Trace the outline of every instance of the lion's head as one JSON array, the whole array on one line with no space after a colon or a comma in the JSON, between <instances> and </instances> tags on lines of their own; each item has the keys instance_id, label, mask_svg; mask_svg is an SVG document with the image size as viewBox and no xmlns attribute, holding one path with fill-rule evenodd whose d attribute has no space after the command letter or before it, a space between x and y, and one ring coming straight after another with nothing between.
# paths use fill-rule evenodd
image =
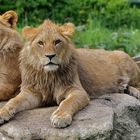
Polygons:
<instances>
[{"instance_id":1,"label":"lion's head","mask_svg":"<svg viewBox=\"0 0 140 140\"><path fill-rule=\"evenodd\" d=\"M74 32L74 26L72 23L68 23L61 26L57 25L53 23L49 20L45 20L40 26L36 28L28 27L24 27L22 31L24 37L27 41L27 47L22 51L24 52L25 50L24 56L28 57L28 62L32 64L36 67L38 66L43 68L44 70L49 71L56 71L60 66L68 64L70 56L71 56L71 50L73 47L73 46L69 38Z\"/></svg>"},{"instance_id":2,"label":"lion's head","mask_svg":"<svg viewBox=\"0 0 140 140\"><path fill-rule=\"evenodd\" d=\"M0 53L3 54L11 52L9 53L11 53L19 51L22 48L23 44L23 43L20 36L16 30L15 30L18 19L16 12L15 12L11 10L4 13L5 14L0 15Z\"/></svg>"}]
</instances>

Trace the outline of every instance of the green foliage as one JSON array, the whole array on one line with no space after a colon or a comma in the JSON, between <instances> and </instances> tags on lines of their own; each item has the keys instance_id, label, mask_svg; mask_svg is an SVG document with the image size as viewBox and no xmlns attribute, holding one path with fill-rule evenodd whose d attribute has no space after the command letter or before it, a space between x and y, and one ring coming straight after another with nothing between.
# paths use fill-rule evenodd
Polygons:
<instances>
[{"instance_id":1,"label":"green foliage","mask_svg":"<svg viewBox=\"0 0 140 140\"><path fill-rule=\"evenodd\" d=\"M0 13L2 13L10 9L16 10L18 14L19 18L20 26L23 26L29 24L35 25L40 23L44 19L49 18L55 21L60 23L69 21L73 22L77 25L81 25L87 23L88 18L92 18L95 21L101 21L101 25L103 25L109 28L115 28L115 29L121 26L129 27L133 26L136 27L140 27L140 9L133 6L130 6L128 0L82 0L58 0L27 0L0 0Z\"/></svg>"},{"instance_id":2,"label":"green foliage","mask_svg":"<svg viewBox=\"0 0 140 140\"><path fill-rule=\"evenodd\" d=\"M97 48L103 48L111 50L118 49L123 50L127 52L131 55L135 55L140 53L140 40L139 42L140 34L140 3L136 2L138 0L132 1L134 0L34 0L0 0L0 13L3 13L8 10L15 10L18 14L19 19L18 30L21 31L21 28L26 25L30 25L34 26L41 23L43 20L48 18L56 22L60 23L69 22L73 22L77 26L78 30L75 36L74 41L78 47Z\"/></svg>"},{"instance_id":3,"label":"green foliage","mask_svg":"<svg viewBox=\"0 0 140 140\"><path fill-rule=\"evenodd\" d=\"M136 29L119 28L119 30L111 30L105 27L101 26L102 25L98 22L99 23L94 22L91 20L90 19L86 25L86 26L77 28L77 32L75 35L74 39L73 39L77 47L82 48L80 47L87 48L99 48L109 50L122 50L126 52L130 55L132 56L136 55L140 55L140 30Z\"/></svg>"},{"instance_id":4,"label":"green foliage","mask_svg":"<svg viewBox=\"0 0 140 140\"><path fill-rule=\"evenodd\" d=\"M95 21L101 21L101 25L103 25L109 28L114 29L121 27L129 27L133 26L137 28L138 27L140 27L140 9L139 9L134 6L130 6L128 2L128 0L115 0L117 1L111 0L107 0L109 1L103 0L84 0L85 4L83 10L84 8L85 13L91 13L87 15L84 16L89 18L91 18Z\"/></svg>"}]
</instances>

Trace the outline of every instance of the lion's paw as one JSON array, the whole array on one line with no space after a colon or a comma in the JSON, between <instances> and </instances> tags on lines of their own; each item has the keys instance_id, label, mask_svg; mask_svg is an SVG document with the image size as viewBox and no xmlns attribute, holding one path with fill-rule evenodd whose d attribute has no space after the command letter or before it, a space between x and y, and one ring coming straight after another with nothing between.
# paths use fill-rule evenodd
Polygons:
<instances>
[{"instance_id":1,"label":"lion's paw","mask_svg":"<svg viewBox=\"0 0 140 140\"><path fill-rule=\"evenodd\" d=\"M72 121L72 116L66 112L57 110L52 114L51 118L51 122L54 127L58 128L62 128L66 127L70 125Z\"/></svg>"},{"instance_id":2,"label":"lion's paw","mask_svg":"<svg viewBox=\"0 0 140 140\"><path fill-rule=\"evenodd\" d=\"M12 113L5 109L0 109L0 124L2 124L7 121L11 119L9 118L12 118L14 115L14 113Z\"/></svg>"},{"instance_id":3,"label":"lion's paw","mask_svg":"<svg viewBox=\"0 0 140 140\"><path fill-rule=\"evenodd\" d=\"M138 99L140 99L140 92L137 88L131 87L129 87L129 94L128 92L129 95L134 97Z\"/></svg>"}]
</instances>

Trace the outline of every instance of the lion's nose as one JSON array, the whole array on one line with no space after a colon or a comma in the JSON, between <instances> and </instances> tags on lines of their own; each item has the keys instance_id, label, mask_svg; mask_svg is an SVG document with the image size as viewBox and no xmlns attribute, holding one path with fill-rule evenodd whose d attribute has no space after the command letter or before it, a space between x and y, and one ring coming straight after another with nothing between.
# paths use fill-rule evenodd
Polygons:
<instances>
[{"instance_id":1,"label":"lion's nose","mask_svg":"<svg viewBox=\"0 0 140 140\"><path fill-rule=\"evenodd\" d=\"M51 60L52 58L56 56L56 54L52 54L50 55L44 55L47 57Z\"/></svg>"}]
</instances>

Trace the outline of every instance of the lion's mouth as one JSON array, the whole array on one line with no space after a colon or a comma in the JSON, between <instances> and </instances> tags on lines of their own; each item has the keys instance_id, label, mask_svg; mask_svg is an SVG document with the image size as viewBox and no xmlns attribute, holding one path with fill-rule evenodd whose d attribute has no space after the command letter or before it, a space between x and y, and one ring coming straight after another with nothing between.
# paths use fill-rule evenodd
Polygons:
<instances>
[{"instance_id":1,"label":"lion's mouth","mask_svg":"<svg viewBox=\"0 0 140 140\"><path fill-rule=\"evenodd\" d=\"M50 63L43 65L45 66L49 66L53 65L57 66L59 65L52 62L48 62Z\"/></svg>"}]
</instances>

